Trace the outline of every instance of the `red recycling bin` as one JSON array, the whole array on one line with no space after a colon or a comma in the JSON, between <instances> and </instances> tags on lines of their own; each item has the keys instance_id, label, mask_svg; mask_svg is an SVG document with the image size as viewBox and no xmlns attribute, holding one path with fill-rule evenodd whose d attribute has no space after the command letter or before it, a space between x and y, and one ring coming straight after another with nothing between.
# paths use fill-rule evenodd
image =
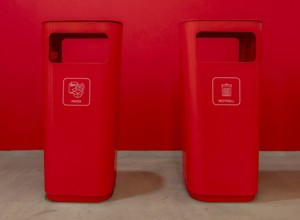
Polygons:
<instances>
[{"instance_id":1,"label":"red recycling bin","mask_svg":"<svg viewBox=\"0 0 300 220\"><path fill-rule=\"evenodd\" d=\"M183 125L184 129L183 154L183 169L186 186L188 191L193 198L205 201L250 201L254 199L258 189L258 163L259 141L259 81L261 65L261 48L262 22L258 21L188 21L180 24L180 36L183 79L184 109Z\"/></svg>"},{"instance_id":2,"label":"red recycling bin","mask_svg":"<svg viewBox=\"0 0 300 220\"><path fill-rule=\"evenodd\" d=\"M45 190L49 200L60 201L96 202L107 199L111 196L114 188L116 175L115 168L117 120L117 114L119 94L119 80L121 49L122 27L121 23L110 21L52 21L43 23L43 68L45 80L45 148L44 156L45 162Z\"/></svg>"}]
</instances>

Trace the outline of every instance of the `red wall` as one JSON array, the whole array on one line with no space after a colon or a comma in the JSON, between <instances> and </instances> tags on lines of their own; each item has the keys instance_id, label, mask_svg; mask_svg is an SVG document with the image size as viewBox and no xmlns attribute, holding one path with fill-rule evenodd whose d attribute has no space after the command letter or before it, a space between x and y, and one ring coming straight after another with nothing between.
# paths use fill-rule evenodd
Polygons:
<instances>
[{"instance_id":1,"label":"red wall","mask_svg":"<svg viewBox=\"0 0 300 220\"><path fill-rule=\"evenodd\" d=\"M1 0L0 5L0 80L1 84L0 135L0 149L42 149L42 67L41 22L47 20L109 19L122 21L124 25L123 52L121 85L120 128L119 148L123 150L128 149L171 150L180 149L180 91L178 22L190 19L259 19L264 21L264 47L262 83L262 103L261 150L300 150L300 116L300 92L299 88L300 80L300 60L299 3L295 0L289 0L283 3L279 1L257 0L248 1L228 0L155 0L147 1L125 0L84 0L37 1L27 0Z\"/></svg>"}]
</instances>

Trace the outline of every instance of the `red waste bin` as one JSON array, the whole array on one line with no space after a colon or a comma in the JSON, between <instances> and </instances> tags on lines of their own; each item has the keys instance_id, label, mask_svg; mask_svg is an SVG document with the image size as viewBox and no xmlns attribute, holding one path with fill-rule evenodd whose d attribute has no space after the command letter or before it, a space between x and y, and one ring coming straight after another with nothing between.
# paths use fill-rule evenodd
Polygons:
<instances>
[{"instance_id":1,"label":"red waste bin","mask_svg":"<svg viewBox=\"0 0 300 220\"><path fill-rule=\"evenodd\" d=\"M253 200L258 189L258 163L259 141L259 83L261 60L261 43L262 22L258 21L188 21L180 24L180 33L182 62L184 105L184 114L183 169L186 186L188 191L193 198L205 201L249 201ZM233 50L237 50L236 56L232 55L232 50L228 49L228 56L223 56L227 46L227 42L233 45ZM200 51L200 48L205 48L205 42L210 42L212 48ZM224 40L225 44L219 48L215 47L221 44L216 40ZM221 53L224 59L218 59ZM205 52L210 54L205 58Z\"/></svg>"},{"instance_id":2,"label":"red waste bin","mask_svg":"<svg viewBox=\"0 0 300 220\"><path fill-rule=\"evenodd\" d=\"M116 175L115 168L118 97L119 93L119 80L121 49L122 27L121 23L110 21L56 21L43 23L43 68L45 79L45 170L45 190L49 200L60 201L96 202L107 199L111 196L114 188ZM86 51L85 46L89 47Z\"/></svg>"}]
</instances>

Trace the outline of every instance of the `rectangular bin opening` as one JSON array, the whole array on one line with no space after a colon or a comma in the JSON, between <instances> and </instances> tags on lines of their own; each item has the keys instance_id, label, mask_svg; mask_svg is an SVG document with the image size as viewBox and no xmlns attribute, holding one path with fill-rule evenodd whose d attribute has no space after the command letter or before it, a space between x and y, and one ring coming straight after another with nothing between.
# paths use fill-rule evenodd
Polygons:
<instances>
[{"instance_id":1,"label":"rectangular bin opening","mask_svg":"<svg viewBox=\"0 0 300 220\"><path fill-rule=\"evenodd\" d=\"M108 59L108 38L106 34L98 33L55 33L50 36L49 58L51 62L64 63L105 63Z\"/></svg>"},{"instance_id":2,"label":"rectangular bin opening","mask_svg":"<svg viewBox=\"0 0 300 220\"><path fill-rule=\"evenodd\" d=\"M201 62L251 62L255 60L256 52L255 34L248 32L199 32L196 37L196 47L197 59Z\"/></svg>"}]
</instances>

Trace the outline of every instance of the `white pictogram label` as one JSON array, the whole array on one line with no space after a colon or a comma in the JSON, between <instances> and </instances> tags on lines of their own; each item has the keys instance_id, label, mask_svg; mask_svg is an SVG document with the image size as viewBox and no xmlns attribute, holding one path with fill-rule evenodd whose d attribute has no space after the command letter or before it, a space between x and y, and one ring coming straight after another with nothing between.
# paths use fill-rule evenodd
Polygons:
<instances>
[{"instance_id":1,"label":"white pictogram label","mask_svg":"<svg viewBox=\"0 0 300 220\"><path fill-rule=\"evenodd\" d=\"M64 105L67 106L90 106L91 80L87 78L64 78L63 83L63 89L62 100Z\"/></svg>"},{"instance_id":2,"label":"white pictogram label","mask_svg":"<svg viewBox=\"0 0 300 220\"><path fill-rule=\"evenodd\" d=\"M77 81L73 81L68 84L68 90L69 94L72 94L74 98L80 98L82 97L84 93L85 87L84 83L78 83Z\"/></svg>"},{"instance_id":3,"label":"white pictogram label","mask_svg":"<svg viewBox=\"0 0 300 220\"><path fill-rule=\"evenodd\" d=\"M212 80L212 101L213 105L220 106L239 106L241 102L241 80L237 77L214 77Z\"/></svg>"},{"instance_id":4,"label":"white pictogram label","mask_svg":"<svg viewBox=\"0 0 300 220\"><path fill-rule=\"evenodd\" d=\"M232 95L232 84L226 83L225 84L221 84L222 90L222 96L225 97L231 97Z\"/></svg>"}]
</instances>

